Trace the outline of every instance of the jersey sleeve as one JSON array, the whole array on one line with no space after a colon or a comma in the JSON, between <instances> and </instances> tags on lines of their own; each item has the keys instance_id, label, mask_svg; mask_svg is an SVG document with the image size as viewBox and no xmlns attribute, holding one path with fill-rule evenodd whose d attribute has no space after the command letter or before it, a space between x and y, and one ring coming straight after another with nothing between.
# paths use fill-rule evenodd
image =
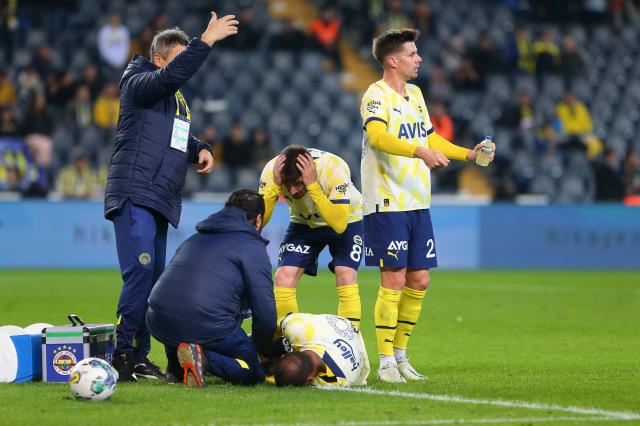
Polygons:
<instances>
[{"instance_id":1,"label":"jersey sleeve","mask_svg":"<svg viewBox=\"0 0 640 426\"><path fill-rule=\"evenodd\" d=\"M378 120L388 125L389 121L389 106L384 94L381 90L374 88L370 88L363 97L361 108L361 114L363 121L363 127L365 127L367 123L373 120Z\"/></svg>"},{"instance_id":2,"label":"jersey sleeve","mask_svg":"<svg viewBox=\"0 0 640 426\"><path fill-rule=\"evenodd\" d=\"M351 181L350 170L345 161L336 156L331 156L325 160L320 172L319 182L328 199L334 204L350 204L350 192Z\"/></svg>"},{"instance_id":3,"label":"jersey sleeve","mask_svg":"<svg viewBox=\"0 0 640 426\"><path fill-rule=\"evenodd\" d=\"M259 188L258 192L263 196L265 205L264 223L265 225L269 222L279 195L280 193L281 187L274 182L273 169L277 157L266 163L259 180Z\"/></svg>"}]
</instances>

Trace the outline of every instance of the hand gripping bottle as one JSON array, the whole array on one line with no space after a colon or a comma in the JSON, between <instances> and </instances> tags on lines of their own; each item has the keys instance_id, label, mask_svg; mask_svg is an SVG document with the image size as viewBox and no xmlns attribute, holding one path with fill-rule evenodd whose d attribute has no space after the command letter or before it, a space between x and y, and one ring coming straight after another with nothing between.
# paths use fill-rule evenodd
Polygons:
<instances>
[{"instance_id":1,"label":"hand gripping bottle","mask_svg":"<svg viewBox=\"0 0 640 426\"><path fill-rule=\"evenodd\" d=\"M479 151L476 160L476 164L482 166L487 166L490 161L490 156L494 149L495 145L491 136L485 136L484 140L481 142L483 146Z\"/></svg>"}]
</instances>

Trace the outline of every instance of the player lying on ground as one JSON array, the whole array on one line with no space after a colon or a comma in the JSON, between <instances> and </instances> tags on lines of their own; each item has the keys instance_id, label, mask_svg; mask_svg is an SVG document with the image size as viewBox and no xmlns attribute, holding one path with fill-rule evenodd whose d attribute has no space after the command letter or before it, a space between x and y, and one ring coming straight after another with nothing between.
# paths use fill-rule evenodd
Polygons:
<instances>
[{"instance_id":1,"label":"player lying on ground","mask_svg":"<svg viewBox=\"0 0 640 426\"><path fill-rule=\"evenodd\" d=\"M289 353L276 361L274 368L274 378L277 386L300 386L308 384L319 386L336 386L365 385L370 370L368 358L361 334L346 318L332 315L319 315L296 313L288 315L282 319L280 324L285 348Z\"/></svg>"},{"instance_id":2,"label":"player lying on ground","mask_svg":"<svg viewBox=\"0 0 640 426\"><path fill-rule=\"evenodd\" d=\"M265 198L265 224L269 222L278 197L283 195L290 208L290 224L280 248L277 270L275 274L275 295L278 318L292 312L299 312L296 296L296 287L303 272L314 277L317 273L318 256L327 244L333 258L328 267L336 274L336 288L339 299L338 314L349 319L355 327L359 327L361 312L360 300L357 282L357 274L362 254L363 234L361 210L361 195L351 181L349 167L341 158L328 152L291 145L265 166L260 179L259 191Z\"/></svg>"}]
</instances>

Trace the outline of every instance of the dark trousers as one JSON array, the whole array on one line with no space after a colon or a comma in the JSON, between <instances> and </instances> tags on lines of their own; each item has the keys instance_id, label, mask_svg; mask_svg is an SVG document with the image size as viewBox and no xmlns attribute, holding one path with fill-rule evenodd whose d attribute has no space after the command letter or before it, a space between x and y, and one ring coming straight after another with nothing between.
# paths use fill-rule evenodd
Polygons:
<instances>
[{"instance_id":1,"label":"dark trousers","mask_svg":"<svg viewBox=\"0 0 640 426\"><path fill-rule=\"evenodd\" d=\"M224 338L201 346L208 361L207 370L214 375L232 384L251 385L264 381L264 372L256 348L251 339L239 326L231 335ZM168 361L168 370L181 379L183 374L178 362L176 348L165 344L165 350Z\"/></svg>"},{"instance_id":2,"label":"dark trousers","mask_svg":"<svg viewBox=\"0 0 640 426\"><path fill-rule=\"evenodd\" d=\"M148 305L147 301L153 286L165 268L168 221L164 217L148 209L133 204L127 201L114 219L114 223L118 256L122 276L123 284L117 309L117 315L118 321L116 329L117 338L116 353L132 351L135 363L141 363L150 351L150 335L147 329L145 319Z\"/></svg>"}]
</instances>

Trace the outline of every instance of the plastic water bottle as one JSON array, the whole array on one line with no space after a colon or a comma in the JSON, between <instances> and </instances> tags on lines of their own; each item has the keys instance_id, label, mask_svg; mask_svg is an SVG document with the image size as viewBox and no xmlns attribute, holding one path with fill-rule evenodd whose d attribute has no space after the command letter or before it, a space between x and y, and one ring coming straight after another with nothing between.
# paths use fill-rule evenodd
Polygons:
<instances>
[{"instance_id":1,"label":"plastic water bottle","mask_svg":"<svg viewBox=\"0 0 640 426\"><path fill-rule=\"evenodd\" d=\"M480 143L484 146L479 150L476 160L476 164L480 166L486 167L490 161L490 156L494 149L495 145L491 136L485 136L484 140Z\"/></svg>"}]
</instances>

